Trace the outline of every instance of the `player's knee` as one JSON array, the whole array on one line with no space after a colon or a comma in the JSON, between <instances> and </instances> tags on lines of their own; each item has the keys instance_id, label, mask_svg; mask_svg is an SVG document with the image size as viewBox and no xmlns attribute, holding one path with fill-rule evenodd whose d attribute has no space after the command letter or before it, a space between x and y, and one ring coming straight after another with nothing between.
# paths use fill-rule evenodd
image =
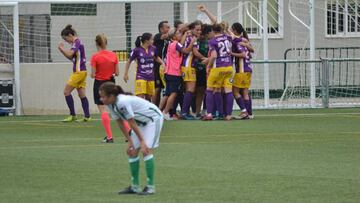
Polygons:
<instances>
[{"instance_id":1,"label":"player's knee","mask_svg":"<svg viewBox=\"0 0 360 203\"><path fill-rule=\"evenodd\" d=\"M87 96L83 93L78 93L79 98L82 99L86 97Z\"/></svg>"},{"instance_id":2,"label":"player's knee","mask_svg":"<svg viewBox=\"0 0 360 203\"><path fill-rule=\"evenodd\" d=\"M240 95L239 91L238 91L234 89L233 90L232 92L235 98L241 97L240 96Z\"/></svg>"},{"instance_id":3,"label":"player's knee","mask_svg":"<svg viewBox=\"0 0 360 203\"><path fill-rule=\"evenodd\" d=\"M65 95L63 96L68 96L72 93L71 92L65 89L63 93Z\"/></svg>"},{"instance_id":4,"label":"player's knee","mask_svg":"<svg viewBox=\"0 0 360 203\"><path fill-rule=\"evenodd\" d=\"M187 91L193 93L195 93L195 86L191 86L187 88Z\"/></svg>"},{"instance_id":5,"label":"player's knee","mask_svg":"<svg viewBox=\"0 0 360 203\"><path fill-rule=\"evenodd\" d=\"M136 149L131 148L133 149L129 148L131 149L127 149L127 154L130 158L133 157L138 157L139 151L140 150Z\"/></svg>"}]
</instances>

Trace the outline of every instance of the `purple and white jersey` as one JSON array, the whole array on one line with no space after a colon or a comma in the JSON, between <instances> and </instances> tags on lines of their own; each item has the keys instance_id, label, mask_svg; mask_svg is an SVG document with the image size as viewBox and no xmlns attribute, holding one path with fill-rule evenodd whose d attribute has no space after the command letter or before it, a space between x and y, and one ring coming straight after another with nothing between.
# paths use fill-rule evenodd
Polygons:
<instances>
[{"instance_id":1,"label":"purple and white jersey","mask_svg":"<svg viewBox=\"0 0 360 203\"><path fill-rule=\"evenodd\" d=\"M232 55L231 57L232 44L232 40L230 36L223 34L223 35L215 37L209 41L209 51L210 53L215 50L217 54L217 57L213 65L213 68L225 67L232 66L233 64Z\"/></svg>"},{"instance_id":2,"label":"purple and white jersey","mask_svg":"<svg viewBox=\"0 0 360 203\"><path fill-rule=\"evenodd\" d=\"M150 46L147 51L141 46L132 50L131 54L130 55L130 62L136 59L137 63L136 81L137 80L141 80L152 81L155 79L154 76L154 70L153 72L154 66L154 59L157 55L156 54L156 49L154 46Z\"/></svg>"},{"instance_id":3,"label":"purple and white jersey","mask_svg":"<svg viewBox=\"0 0 360 203\"><path fill-rule=\"evenodd\" d=\"M241 58L235 57L235 65L236 73L243 72L252 72L251 64L250 59L250 53L247 47L243 46L240 44L243 40L242 37L237 38L233 39L233 52L236 53L246 53L246 57L245 58Z\"/></svg>"},{"instance_id":4,"label":"purple and white jersey","mask_svg":"<svg viewBox=\"0 0 360 203\"><path fill-rule=\"evenodd\" d=\"M196 58L194 56L192 50L191 52L187 54L183 54L183 58L182 65L184 67L195 67L196 62ZM187 36L185 40L184 48L186 48L190 46L191 40L191 36ZM199 49L199 46L197 42L196 41L193 45L193 48L195 48Z\"/></svg>"},{"instance_id":5,"label":"purple and white jersey","mask_svg":"<svg viewBox=\"0 0 360 203\"><path fill-rule=\"evenodd\" d=\"M72 45L71 49L74 53L72 60L73 64L73 72L87 71L86 70L86 63L85 50L84 46L81 42L80 39L76 39L74 43Z\"/></svg>"}]
</instances>

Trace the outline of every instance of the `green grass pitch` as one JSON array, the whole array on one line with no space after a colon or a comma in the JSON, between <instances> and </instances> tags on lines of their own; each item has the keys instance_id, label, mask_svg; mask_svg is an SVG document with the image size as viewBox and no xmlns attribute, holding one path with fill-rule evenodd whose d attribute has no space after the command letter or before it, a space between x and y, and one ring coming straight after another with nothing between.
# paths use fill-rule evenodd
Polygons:
<instances>
[{"instance_id":1,"label":"green grass pitch","mask_svg":"<svg viewBox=\"0 0 360 203\"><path fill-rule=\"evenodd\" d=\"M277 110L257 110L255 120L229 122L223 121L208 122L194 121L174 121L166 122L161 136L160 147L155 153L156 167L155 181L157 192L154 196L118 196L117 191L129 185L129 171L123 138L113 121L112 126L115 140L115 144L103 144L99 141L105 136L99 119L88 123L72 123L68 124L59 122L62 117L52 116L0 117L0 202L28 202L32 203L67 202L130 202L163 203L232 202L360 202L360 108L345 109ZM145 182L143 161L141 163L141 184Z\"/></svg>"}]
</instances>

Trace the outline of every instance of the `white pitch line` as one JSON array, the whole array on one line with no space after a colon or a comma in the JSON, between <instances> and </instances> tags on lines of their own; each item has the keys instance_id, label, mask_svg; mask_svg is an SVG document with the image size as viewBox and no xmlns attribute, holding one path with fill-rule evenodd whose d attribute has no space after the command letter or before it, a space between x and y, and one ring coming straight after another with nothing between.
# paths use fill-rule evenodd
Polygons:
<instances>
[{"instance_id":1,"label":"white pitch line","mask_svg":"<svg viewBox=\"0 0 360 203\"><path fill-rule=\"evenodd\" d=\"M307 113L297 114L267 114L269 115L261 114L255 114L255 118L260 117L286 117L309 116L322 116L341 115L360 115L360 112L350 112L342 113L338 112L336 113L313 113L305 114ZM47 122L54 122L65 123L60 120L0 120L0 123L20 123L24 122L28 123ZM102 119L91 119L94 121L99 121ZM80 123L85 123L83 122L77 122ZM74 123L78 123L76 122L71 122ZM88 122L91 123L91 122L92 121Z\"/></svg>"},{"instance_id":2,"label":"white pitch line","mask_svg":"<svg viewBox=\"0 0 360 203\"><path fill-rule=\"evenodd\" d=\"M238 141L239 140L246 141L256 136L282 136L287 135L291 136L298 135L313 135L318 133L316 132L301 132L303 133L295 132L289 132L285 133L250 133L228 134L223 134L205 135L201 136L193 135L189 136L185 135L167 136L161 136L161 139L165 140L169 140L183 138L207 138L228 137L236 137ZM27 143L48 142L67 142L80 141L99 140L99 138L82 138L78 137L80 138L72 138L54 139L44 138L46 139L24 140L16 140L16 143ZM351 131L347 131L345 132L328 132L325 134L330 135L360 135L360 132ZM121 144L125 142L121 136L120 141L115 142ZM5 144L9 144L8 142L4 142ZM162 142L165 143L169 143L167 142Z\"/></svg>"},{"instance_id":3,"label":"white pitch line","mask_svg":"<svg viewBox=\"0 0 360 203\"><path fill-rule=\"evenodd\" d=\"M13 146L0 146L0 150L19 149L41 149L62 148L74 148L85 147L83 148L90 147L103 147L120 146L124 146L127 144L125 143L110 144L98 143L100 144L78 145L51 145L53 146L45 145L25 146L21 145ZM255 141L251 140L240 140L237 142L230 141L226 142L221 142L217 141L209 142L166 142L160 143L160 147L162 145L202 145L217 144L215 145L224 144L245 144L252 143ZM274 140L264 140L260 143L272 143L277 142L288 143L309 142L322 142L325 140L321 139L310 139L288 140L282 140L276 139ZM328 139L325 141L333 141L331 142L340 141L344 141L343 139ZM358 141L358 139L346 139L345 141Z\"/></svg>"},{"instance_id":4,"label":"white pitch line","mask_svg":"<svg viewBox=\"0 0 360 203\"><path fill-rule=\"evenodd\" d=\"M8 121L4 120L0 120L0 123L34 123L51 122L58 122L64 124L68 123L67 122L62 122L62 120L12 120ZM99 121L102 119L92 119L92 121L86 122L82 122L78 121L70 122L69 123L91 123L93 121Z\"/></svg>"}]
</instances>

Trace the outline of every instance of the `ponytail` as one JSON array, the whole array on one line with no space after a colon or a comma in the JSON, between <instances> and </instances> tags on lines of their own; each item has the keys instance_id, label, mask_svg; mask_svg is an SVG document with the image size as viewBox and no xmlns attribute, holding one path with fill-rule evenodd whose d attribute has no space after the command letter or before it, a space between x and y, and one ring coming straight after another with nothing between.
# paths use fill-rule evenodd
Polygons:
<instances>
[{"instance_id":1,"label":"ponytail","mask_svg":"<svg viewBox=\"0 0 360 203\"><path fill-rule=\"evenodd\" d=\"M243 36L249 41L249 39L247 31L244 30L243 32Z\"/></svg>"},{"instance_id":2,"label":"ponytail","mask_svg":"<svg viewBox=\"0 0 360 203\"><path fill-rule=\"evenodd\" d=\"M232 28L235 32L236 30L236 33L240 35L240 34L244 35L242 36L248 40L249 40L249 39L248 35L246 31L241 24L237 22L238 23L234 23L232 26Z\"/></svg>"},{"instance_id":3,"label":"ponytail","mask_svg":"<svg viewBox=\"0 0 360 203\"><path fill-rule=\"evenodd\" d=\"M140 47L141 43L141 36L138 36L136 39L135 43L135 47L138 47L136 48Z\"/></svg>"},{"instance_id":4,"label":"ponytail","mask_svg":"<svg viewBox=\"0 0 360 203\"><path fill-rule=\"evenodd\" d=\"M77 34L77 32L73 29L71 24L68 24L61 32L61 36L69 36L70 34L74 36L78 35Z\"/></svg>"},{"instance_id":5,"label":"ponytail","mask_svg":"<svg viewBox=\"0 0 360 203\"><path fill-rule=\"evenodd\" d=\"M145 42L150 40L152 36L152 34L150 33L144 33L140 36L138 36L135 42L135 47L140 47L141 45L141 43L145 43Z\"/></svg>"},{"instance_id":6,"label":"ponytail","mask_svg":"<svg viewBox=\"0 0 360 203\"><path fill-rule=\"evenodd\" d=\"M112 82L105 82L100 86L99 91L103 92L106 96L108 96L112 95L116 97L117 96L120 94L125 95L132 95L131 93L127 92L124 91L121 86L117 85L116 85Z\"/></svg>"}]
</instances>

